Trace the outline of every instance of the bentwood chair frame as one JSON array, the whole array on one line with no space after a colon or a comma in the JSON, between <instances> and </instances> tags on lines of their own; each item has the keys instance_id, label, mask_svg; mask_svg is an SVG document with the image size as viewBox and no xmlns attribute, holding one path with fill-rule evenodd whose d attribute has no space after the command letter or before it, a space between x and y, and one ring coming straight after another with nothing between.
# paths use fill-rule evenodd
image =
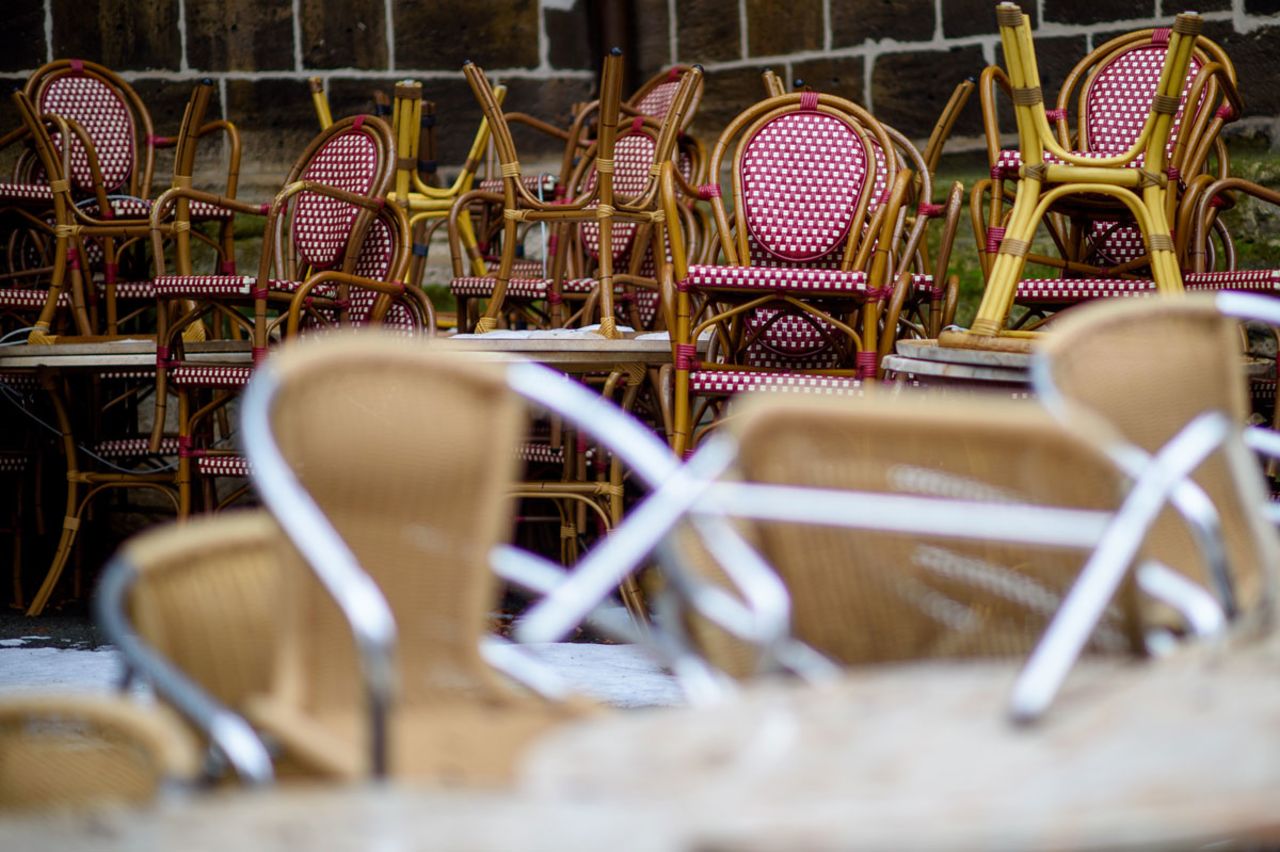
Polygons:
<instances>
[{"instance_id":1,"label":"bentwood chair frame","mask_svg":"<svg viewBox=\"0 0 1280 852\"><path fill-rule=\"evenodd\" d=\"M679 228L666 228L672 271L664 273L665 301L674 308L670 319L675 367L674 446L683 453L696 437L691 432L702 416L692 408L692 372L720 371L730 385L802 384L807 380L773 379L775 375L814 376L847 392L858 392L861 380L877 376L882 299L889 289L903 222L901 212L911 184L911 169L902 167L888 131L862 108L845 99L806 91L766 99L738 115L722 134L709 159L710 174L717 175L732 145L733 225L722 203L711 204L724 265L690 265ZM774 122L811 115L836 122L851 138L840 140L847 148L831 155L857 157L862 179L832 202L848 208L832 215L845 217L831 226L809 212L804 228L778 224L785 200L771 212L767 188L762 203L744 185L744 159L756 136ZM814 350L812 336L822 343L820 356L835 363L806 366L801 358L789 373L743 362L738 354L769 343L769 335L776 334L778 343L789 344L787 329L771 330L787 317L807 327L796 340ZM767 236L795 231L798 246L808 239L815 244L808 252L786 254L785 238L777 235L768 246L752 230L747 204L762 206L760 226ZM663 169L662 200L669 221L675 220L678 201L672 168ZM725 361L698 361L695 341L710 329ZM774 312L752 328L749 319L762 309ZM755 175L757 185L772 178Z\"/></svg>"},{"instance_id":2,"label":"bentwood chair frame","mask_svg":"<svg viewBox=\"0 0 1280 852\"><path fill-rule=\"evenodd\" d=\"M1152 106L1143 127L1127 150L1120 154L1096 157L1074 152L1064 145L1048 122L1028 17L1014 3L1001 3L996 9L1017 121L1021 159L1014 203L995 259L991 263L982 300L970 331L944 333L939 340L945 345L963 347L997 346L1024 349L1029 345L1027 333L1005 330L1032 237L1052 205L1067 196L1084 194L1106 197L1124 206L1135 221L1147 246L1150 266L1157 289L1162 293L1179 293L1184 289L1170 230L1169 177L1166 168L1166 151L1173 120L1180 108L1182 91L1195 42L1204 22L1197 14L1183 13L1175 18ZM1141 155L1141 167L1129 167ZM1045 162L1050 153L1058 162Z\"/></svg>"}]
</instances>

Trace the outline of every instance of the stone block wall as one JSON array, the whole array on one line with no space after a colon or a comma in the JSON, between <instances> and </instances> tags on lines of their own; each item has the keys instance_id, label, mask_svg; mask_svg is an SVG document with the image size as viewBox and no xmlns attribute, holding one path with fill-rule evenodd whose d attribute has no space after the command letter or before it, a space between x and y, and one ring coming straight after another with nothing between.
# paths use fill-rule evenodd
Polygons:
<instances>
[{"instance_id":1,"label":"stone block wall","mask_svg":"<svg viewBox=\"0 0 1280 852\"><path fill-rule=\"evenodd\" d=\"M244 131L246 182L277 183L316 128L305 80L322 77L336 115L370 110L370 91L404 78L419 79L439 110L440 161L460 163L480 114L458 68L469 57L511 87L507 106L558 122L566 122L572 104L592 97L604 19L623 17L633 85L674 62L701 62L707 71L706 97L694 128L710 140L735 113L761 96L760 73L764 68L861 102L914 138L926 136L955 83L1001 59L991 0L155 0L6 0L0 39L0 76L15 85L49 58L81 57L114 67L136 86L151 108L160 134L174 132L192 80L209 75L218 83L215 109ZM1223 43L1237 64L1248 115L1242 124L1280 139L1280 0L1197 0L1211 36ZM1055 0L1025 0L1035 23L1045 86L1052 92L1077 58L1115 33L1169 21L1182 5L1171 0L1114 0L1108 4ZM976 144L981 126L975 99L957 127L957 144ZM526 133L516 140L527 158L553 158L558 145ZM10 127L15 119L6 102L0 105L0 120Z\"/></svg>"}]
</instances>

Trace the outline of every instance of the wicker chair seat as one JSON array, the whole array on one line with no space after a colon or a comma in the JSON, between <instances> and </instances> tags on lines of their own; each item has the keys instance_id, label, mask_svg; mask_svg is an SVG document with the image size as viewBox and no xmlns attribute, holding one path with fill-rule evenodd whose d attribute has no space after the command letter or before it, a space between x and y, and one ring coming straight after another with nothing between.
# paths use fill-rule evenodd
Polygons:
<instances>
[{"instance_id":1,"label":"wicker chair seat","mask_svg":"<svg viewBox=\"0 0 1280 852\"><path fill-rule=\"evenodd\" d=\"M39 106L42 113L53 113L78 122L84 129L92 143L104 186L108 192L116 191L127 182L135 167L134 118L123 97L103 80L74 71L51 80L40 96ZM95 184L87 152L78 139L73 139L70 154L70 175L77 189L91 191ZM55 145L62 146L58 134L53 134Z\"/></svg>"},{"instance_id":2,"label":"wicker chair seat","mask_svg":"<svg viewBox=\"0 0 1280 852\"><path fill-rule=\"evenodd\" d=\"M180 363L171 368L169 374L171 384L177 387L194 387L228 389L243 388L248 382L254 367L247 365L227 365Z\"/></svg>"},{"instance_id":3,"label":"wicker chair seat","mask_svg":"<svg viewBox=\"0 0 1280 852\"><path fill-rule=\"evenodd\" d=\"M153 295L160 297L197 297L201 298L224 297L239 297L250 298L257 282L256 276L246 275L195 275L189 276L167 275L156 278L153 283ZM289 294L297 291L302 283L296 281L280 279L269 279L268 290L281 294ZM312 290L313 295L331 298L336 295L336 288L322 283Z\"/></svg>"},{"instance_id":4,"label":"wicker chair seat","mask_svg":"<svg viewBox=\"0 0 1280 852\"><path fill-rule=\"evenodd\" d=\"M390 751L390 773L398 779L409 779L454 787L509 786L526 749L542 735L588 711L580 701L559 705L510 697L451 699L442 696L438 701L391 715L388 735L394 746ZM251 703L249 718L272 732L292 759L305 769L320 775L352 780L367 777L367 717L359 708L346 712L315 708L305 717L283 706L261 701Z\"/></svg>"},{"instance_id":5,"label":"wicker chair seat","mask_svg":"<svg viewBox=\"0 0 1280 852\"><path fill-rule=\"evenodd\" d=\"M46 202L51 205L53 201L53 193L47 183L0 182L0 201L29 201Z\"/></svg>"},{"instance_id":6,"label":"wicker chair seat","mask_svg":"<svg viewBox=\"0 0 1280 852\"><path fill-rule=\"evenodd\" d=\"M115 296L117 300L144 301L156 298L156 292L153 280L143 281L116 281L115 286ZM105 295L107 287L104 281L97 281L96 286L100 295Z\"/></svg>"},{"instance_id":7,"label":"wicker chair seat","mask_svg":"<svg viewBox=\"0 0 1280 852\"><path fill-rule=\"evenodd\" d=\"M116 196L108 198L114 218L137 218L144 219L149 217L153 204L152 200L128 196ZM226 208L200 200L193 199L188 201L191 221L218 221L229 220L234 216L234 212ZM100 213L96 201L82 205L81 210L91 216L97 217Z\"/></svg>"},{"instance_id":8,"label":"wicker chair seat","mask_svg":"<svg viewBox=\"0 0 1280 852\"><path fill-rule=\"evenodd\" d=\"M15 390L31 390L39 387L39 380L37 374L30 372L16 372L0 371L0 385Z\"/></svg>"},{"instance_id":9,"label":"wicker chair seat","mask_svg":"<svg viewBox=\"0 0 1280 852\"><path fill-rule=\"evenodd\" d=\"M690 372L690 389L704 395L712 396L719 395L727 396L749 391L763 391L781 393L810 393L828 395L863 396L863 380L849 376L737 370L696 370Z\"/></svg>"},{"instance_id":10,"label":"wicker chair seat","mask_svg":"<svg viewBox=\"0 0 1280 852\"><path fill-rule=\"evenodd\" d=\"M519 298L534 299L546 298L552 283L550 279L542 278L513 278L507 284L507 296ZM455 277L450 283L450 291L456 295L472 297L487 297L492 295L496 279L480 276Z\"/></svg>"},{"instance_id":11,"label":"wicker chair seat","mask_svg":"<svg viewBox=\"0 0 1280 852\"><path fill-rule=\"evenodd\" d=\"M747 266L691 265L688 270L688 277L677 284L681 289L774 291L794 295L822 296L827 295L861 299L870 295L867 272L861 270L853 271L813 268Z\"/></svg>"},{"instance_id":12,"label":"wicker chair seat","mask_svg":"<svg viewBox=\"0 0 1280 852\"><path fill-rule=\"evenodd\" d=\"M1156 295L1155 283L1148 279L1123 279L1102 277L1073 279L1030 279L1019 282L1016 299L1019 304L1069 304L1093 299ZM1280 270L1230 270L1207 272L1187 272L1183 274L1184 287L1189 291L1244 291L1280 295Z\"/></svg>"},{"instance_id":13,"label":"wicker chair seat","mask_svg":"<svg viewBox=\"0 0 1280 852\"><path fill-rule=\"evenodd\" d=\"M247 477L251 475L251 469L247 459L238 455L201 455L196 458L196 469L201 476Z\"/></svg>"},{"instance_id":14,"label":"wicker chair seat","mask_svg":"<svg viewBox=\"0 0 1280 852\"><path fill-rule=\"evenodd\" d=\"M49 291L41 289L5 288L0 288L0 308L25 308L38 310L44 306L48 298ZM58 307L67 307L70 303L70 296L65 290L58 296Z\"/></svg>"},{"instance_id":15,"label":"wicker chair seat","mask_svg":"<svg viewBox=\"0 0 1280 852\"><path fill-rule=\"evenodd\" d=\"M29 468L31 461L30 457L26 453L5 451L0 453L0 473L23 473Z\"/></svg>"},{"instance_id":16,"label":"wicker chair seat","mask_svg":"<svg viewBox=\"0 0 1280 852\"><path fill-rule=\"evenodd\" d=\"M161 440L158 451L151 451L149 438L131 438L115 439L102 441L93 446L92 451L95 455L104 458L117 459L150 456L176 456L179 451L179 440L175 437L166 437Z\"/></svg>"}]
</instances>

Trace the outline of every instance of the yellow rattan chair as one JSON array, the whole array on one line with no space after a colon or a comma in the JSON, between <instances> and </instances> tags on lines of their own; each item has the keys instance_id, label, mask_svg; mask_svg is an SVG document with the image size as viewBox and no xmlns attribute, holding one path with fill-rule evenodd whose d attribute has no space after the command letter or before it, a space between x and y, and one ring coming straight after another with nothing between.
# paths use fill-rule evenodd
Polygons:
<instances>
[{"instance_id":1,"label":"yellow rattan chair","mask_svg":"<svg viewBox=\"0 0 1280 852\"><path fill-rule=\"evenodd\" d=\"M1123 205L1133 217L1145 243L1156 288L1160 293L1180 293L1184 289L1170 228L1167 146L1175 113L1179 111L1185 78L1202 19L1191 13L1179 15L1173 24L1151 109L1142 128L1125 152L1099 156L1068 150L1048 123L1028 18L1015 4L1002 3L996 7L1019 133L1020 167L1015 199L996 255L988 267L986 288L971 330L944 333L940 339L945 346L1027 349L1028 333L1005 330L1032 237L1052 205L1065 197L1080 194L1106 197ZM1129 167L1141 156L1141 167Z\"/></svg>"}]
</instances>

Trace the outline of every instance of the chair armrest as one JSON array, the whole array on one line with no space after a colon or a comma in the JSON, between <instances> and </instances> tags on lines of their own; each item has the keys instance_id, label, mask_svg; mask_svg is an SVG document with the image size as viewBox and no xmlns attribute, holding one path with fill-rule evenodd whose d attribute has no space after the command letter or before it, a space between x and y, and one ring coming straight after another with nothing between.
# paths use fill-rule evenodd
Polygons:
<instances>
[{"instance_id":1,"label":"chair armrest","mask_svg":"<svg viewBox=\"0 0 1280 852\"><path fill-rule=\"evenodd\" d=\"M1003 69L995 65L989 65L981 72L978 87L989 165L993 169L997 164L1001 148L1000 132L997 102L997 90L1001 92L1012 101L1012 84Z\"/></svg>"},{"instance_id":2,"label":"chair armrest","mask_svg":"<svg viewBox=\"0 0 1280 852\"><path fill-rule=\"evenodd\" d=\"M398 281L380 281L334 270L325 270L308 278L293 295L290 301L286 331L286 336L292 337L299 332L303 309L313 290L320 284L329 283L367 290L390 297L392 301L400 297L408 298L417 310L424 327L429 332L434 329L435 321L434 309L425 294L412 285L408 285ZM414 293L422 298L416 299Z\"/></svg>"},{"instance_id":3,"label":"chair armrest","mask_svg":"<svg viewBox=\"0 0 1280 852\"><path fill-rule=\"evenodd\" d=\"M106 566L94 599L96 621L106 636L120 651L129 667L147 679L161 696L171 703L212 742L214 746L227 760L241 779L255 786L270 784L274 778L270 755L255 731L245 720L220 703L169 662L140 641L126 617L125 597L136 578L136 569L127 559L117 555Z\"/></svg>"}]
</instances>

